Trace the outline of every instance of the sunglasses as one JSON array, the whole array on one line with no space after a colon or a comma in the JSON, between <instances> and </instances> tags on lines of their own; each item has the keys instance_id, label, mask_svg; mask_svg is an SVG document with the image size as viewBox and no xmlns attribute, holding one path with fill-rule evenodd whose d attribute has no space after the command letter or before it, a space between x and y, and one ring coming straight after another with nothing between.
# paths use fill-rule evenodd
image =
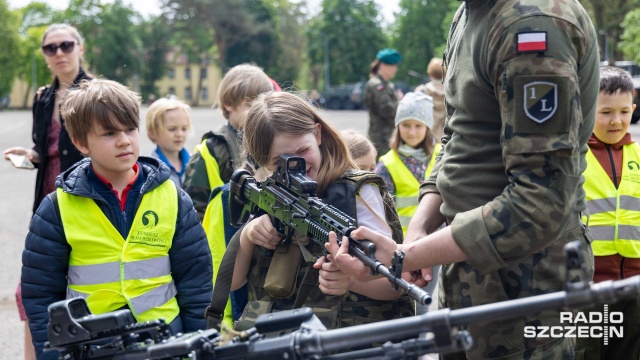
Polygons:
<instances>
[{"instance_id":1,"label":"sunglasses","mask_svg":"<svg viewBox=\"0 0 640 360\"><path fill-rule=\"evenodd\" d=\"M42 50L45 55L50 56L54 56L57 54L57 50L60 49L64 54L68 54L72 52L74 49L76 42L72 41L63 41L58 45L54 44L50 44L42 46Z\"/></svg>"}]
</instances>

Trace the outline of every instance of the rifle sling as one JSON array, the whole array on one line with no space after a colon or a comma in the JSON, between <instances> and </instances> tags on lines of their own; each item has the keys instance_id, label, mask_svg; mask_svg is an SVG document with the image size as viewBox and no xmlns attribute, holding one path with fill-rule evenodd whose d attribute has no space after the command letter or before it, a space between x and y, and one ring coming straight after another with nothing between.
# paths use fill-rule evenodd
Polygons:
<instances>
[{"instance_id":1,"label":"rifle sling","mask_svg":"<svg viewBox=\"0 0 640 360\"><path fill-rule=\"evenodd\" d=\"M210 304L205 311L205 316L207 324L207 329L215 329L220 330L220 325L223 319L226 305L229 297L234 270L236 258L240 242L241 227L234 235L228 245L218 270Z\"/></svg>"}]
</instances>

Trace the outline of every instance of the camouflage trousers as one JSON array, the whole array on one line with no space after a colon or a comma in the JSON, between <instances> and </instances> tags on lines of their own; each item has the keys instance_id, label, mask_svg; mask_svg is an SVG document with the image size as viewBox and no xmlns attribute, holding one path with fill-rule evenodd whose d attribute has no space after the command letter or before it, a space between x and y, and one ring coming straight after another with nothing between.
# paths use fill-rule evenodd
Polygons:
<instances>
[{"instance_id":1,"label":"camouflage trousers","mask_svg":"<svg viewBox=\"0 0 640 360\"><path fill-rule=\"evenodd\" d=\"M558 239L543 249L515 262L508 263L506 267L495 272L482 275L466 262L445 265L441 268L439 283L439 307L455 309L492 303L564 290L564 285L566 274L563 248L566 243L575 240L582 240L582 249L587 273L587 281L591 281L593 274L593 255L590 244L591 240L585 227L580 222L573 225ZM524 338L524 326L560 326L560 309L548 309L535 314L527 314L513 319L471 324L466 328L473 339L473 346L466 352L442 356L443 359L451 360L458 359L575 359L575 338Z\"/></svg>"}]
</instances>

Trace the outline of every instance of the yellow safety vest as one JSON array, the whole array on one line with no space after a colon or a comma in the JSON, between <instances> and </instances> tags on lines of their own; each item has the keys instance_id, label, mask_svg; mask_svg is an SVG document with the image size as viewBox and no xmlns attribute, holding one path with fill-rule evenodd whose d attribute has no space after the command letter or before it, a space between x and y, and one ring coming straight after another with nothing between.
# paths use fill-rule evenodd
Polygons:
<instances>
[{"instance_id":1,"label":"yellow safety vest","mask_svg":"<svg viewBox=\"0 0 640 360\"><path fill-rule=\"evenodd\" d=\"M213 189L224 184L220 176L219 166L216 159L212 155L209 151L206 143L208 139L204 139L200 144L196 145L194 152L195 153L199 152L204 160L210 187L210 189Z\"/></svg>"},{"instance_id":2,"label":"yellow safety vest","mask_svg":"<svg viewBox=\"0 0 640 360\"><path fill-rule=\"evenodd\" d=\"M180 313L176 297L176 288L171 275L171 266L168 253L172 245L178 210L178 198L175 184L168 179L158 187L143 196L139 207L134 217L128 237L124 239L98 206L93 199L66 193L61 188L56 189L62 223L67 241L71 248L69 260L67 298L81 296L85 298L89 307L93 313L98 314L116 310L127 305L138 322L163 318L168 323L172 322Z\"/></svg>"},{"instance_id":3,"label":"yellow safety vest","mask_svg":"<svg viewBox=\"0 0 640 360\"><path fill-rule=\"evenodd\" d=\"M396 207L400 220L404 234L406 235L408 225L417 208L420 183L401 160L396 151L392 149L386 154L380 157L380 161L383 163L389 172L395 186L395 201ZM436 143L426 170L424 175L425 179L431 174L437 155L441 148L441 143Z\"/></svg>"},{"instance_id":4,"label":"yellow safety vest","mask_svg":"<svg viewBox=\"0 0 640 360\"><path fill-rule=\"evenodd\" d=\"M623 146L623 157L621 181L617 189L590 149L587 154L587 167L584 173L585 180L584 187L586 194L587 206L590 214L589 223L589 231L594 240L592 244L594 256L605 256L617 254L630 258L640 258L640 145L633 143ZM585 216L582 221L587 221Z\"/></svg>"},{"instance_id":5,"label":"yellow safety vest","mask_svg":"<svg viewBox=\"0 0 640 360\"><path fill-rule=\"evenodd\" d=\"M206 234L212 258L213 272L214 276L212 281L215 287L215 277L217 276L219 267L226 250L226 246L224 224L224 219L222 197L222 192L219 192L208 204L204 215L202 224ZM230 296L225 309L223 322L233 328L234 321Z\"/></svg>"}]
</instances>

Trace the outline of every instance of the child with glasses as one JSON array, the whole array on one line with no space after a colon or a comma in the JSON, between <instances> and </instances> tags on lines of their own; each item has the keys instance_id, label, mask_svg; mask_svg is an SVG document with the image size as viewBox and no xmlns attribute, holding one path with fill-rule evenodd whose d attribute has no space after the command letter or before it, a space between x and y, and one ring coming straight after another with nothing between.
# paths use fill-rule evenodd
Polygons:
<instances>
[{"instance_id":1,"label":"child with glasses","mask_svg":"<svg viewBox=\"0 0 640 360\"><path fill-rule=\"evenodd\" d=\"M42 51L46 62L53 75L53 80L52 84L40 87L35 95L32 108L33 114L33 121L32 138L35 145L31 148L17 146L4 150L4 156L7 161L11 154L25 157L32 162L37 170L33 208L33 212L46 195L55 190L55 179L58 174L83 158L82 154L75 148L70 139L59 112L59 106L63 97L69 89L76 86L81 80L92 80L92 75L85 72L82 67L84 48L84 39L75 27L65 24L52 24L45 30L42 40ZM25 322L25 359L35 359L28 326ZM26 316L22 305L20 285L16 294L21 321L26 321Z\"/></svg>"},{"instance_id":2,"label":"child with glasses","mask_svg":"<svg viewBox=\"0 0 640 360\"><path fill-rule=\"evenodd\" d=\"M185 171L190 158L190 155L184 146L185 142L191 131L190 107L181 101L176 99L163 98L156 101L149 107L146 117L146 122L147 134L150 140L157 145L156 149L152 152L151 156L159 159L171 169L171 179L177 186L181 187L185 177Z\"/></svg>"}]
</instances>

